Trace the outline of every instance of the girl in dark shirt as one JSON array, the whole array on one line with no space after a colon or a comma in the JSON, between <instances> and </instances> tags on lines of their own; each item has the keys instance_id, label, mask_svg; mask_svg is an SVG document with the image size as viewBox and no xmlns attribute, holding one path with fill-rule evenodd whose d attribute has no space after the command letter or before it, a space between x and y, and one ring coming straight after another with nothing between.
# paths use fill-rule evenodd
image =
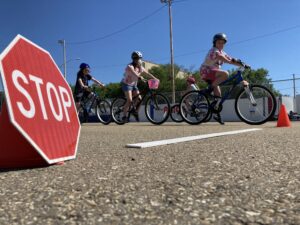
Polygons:
<instances>
[{"instance_id":1,"label":"girl in dark shirt","mask_svg":"<svg viewBox=\"0 0 300 225\"><path fill-rule=\"evenodd\" d=\"M80 102L85 98L90 96L91 92L89 88L89 83L87 83L91 80L95 83L101 87L104 87L105 85L99 81L94 78L94 77L90 75L90 67L89 65L85 63L81 63L79 73L78 71L77 76L74 94L75 98L76 108L78 109L80 106Z\"/></svg>"}]
</instances>

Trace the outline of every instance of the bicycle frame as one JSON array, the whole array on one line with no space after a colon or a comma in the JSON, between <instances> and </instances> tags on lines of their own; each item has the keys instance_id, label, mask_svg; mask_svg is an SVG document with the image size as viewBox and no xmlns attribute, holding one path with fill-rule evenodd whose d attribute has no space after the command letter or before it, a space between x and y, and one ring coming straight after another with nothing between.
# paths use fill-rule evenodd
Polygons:
<instances>
[{"instance_id":1,"label":"bicycle frame","mask_svg":"<svg viewBox=\"0 0 300 225\"><path fill-rule=\"evenodd\" d=\"M239 68L238 72L234 75L229 78L218 85L220 86L227 85L225 84L232 82L230 81L234 81L232 85L231 86L230 90L225 93L221 98L220 104L222 105L228 98L232 92L235 88L237 86L244 80L242 76L242 72L245 70L243 68ZM207 90L204 90L205 94L212 96L210 92L208 94Z\"/></svg>"},{"instance_id":2,"label":"bicycle frame","mask_svg":"<svg viewBox=\"0 0 300 225\"><path fill-rule=\"evenodd\" d=\"M144 91L133 97L133 99L131 107L129 110L130 112L133 109L139 108L142 103L145 99L146 97L150 95L151 97L153 94L153 90L149 89L149 87L146 87L148 88ZM141 99L137 105L134 105L136 100L138 100L139 96L141 96Z\"/></svg>"},{"instance_id":3,"label":"bicycle frame","mask_svg":"<svg viewBox=\"0 0 300 225\"><path fill-rule=\"evenodd\" d=\"M88 107L86 107L86 105L82 100L81 103L81 107L89 113L90 112L91 112L92 107L98 99L98 95L94 92L90 92L93 94L92 98L93 99L87 100L91 102L90 106Z\"/></svg>"}]
</instances>

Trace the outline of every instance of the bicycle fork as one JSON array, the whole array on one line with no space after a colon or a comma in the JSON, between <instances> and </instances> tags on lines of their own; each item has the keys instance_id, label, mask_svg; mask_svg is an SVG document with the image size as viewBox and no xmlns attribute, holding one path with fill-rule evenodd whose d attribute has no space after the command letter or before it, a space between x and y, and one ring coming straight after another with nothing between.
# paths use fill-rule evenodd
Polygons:
<instances>
[{"instance_id":1,"label":"bicycle fork","mask_svg":"<svg viewBox=\"0 0 300 225\"><path fill-rule=\"evenodd\" d=\"M250 89L249 85L245 87L244 88L246 93L250 101L253 106L257 106L256 100L254 98L251 90Z\"/></svg>"}]
</instances>

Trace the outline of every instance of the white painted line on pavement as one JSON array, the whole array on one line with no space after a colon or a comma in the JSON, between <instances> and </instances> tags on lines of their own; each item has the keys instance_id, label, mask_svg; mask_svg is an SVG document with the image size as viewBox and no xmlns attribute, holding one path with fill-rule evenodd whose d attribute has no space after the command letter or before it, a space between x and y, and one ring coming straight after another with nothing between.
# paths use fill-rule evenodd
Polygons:
<instances>
[{"instance_id":1,"label":"white painted line on pavement","mask_svg":"<svg viewBox=\"0 0 300 225\"><path fill-rule=\"evenodd\" d=\"M141 143L131 144L127 144L126 147L131 148L145 148L163 145L173 144L178 143L192 141L196 140L205 139L209 138L222 136L231 135L249 132L258 131L263 129L260 128L251 128L253 129L248 129L225 132L215 133L201 135L195 136L191 136L178 138L170 139L155 141Z\"/></svg>"}]
</instances>

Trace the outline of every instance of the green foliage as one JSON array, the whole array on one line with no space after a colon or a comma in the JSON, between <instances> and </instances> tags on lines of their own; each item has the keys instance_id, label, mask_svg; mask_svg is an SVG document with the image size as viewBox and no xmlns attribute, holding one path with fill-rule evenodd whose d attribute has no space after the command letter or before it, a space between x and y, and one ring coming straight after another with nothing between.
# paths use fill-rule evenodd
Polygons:
<instances>
[{"instance_id":1,"label":"green foliage","mask_svg":"<svg viewBox=\"0 0 300 225\"><path fill-rule=\"evenodd\" d=\"M160 84L159 91L164 92L172 92L172 85L171 68L170 64L165 64L167 65L161 65L158 67L153 67L149 72L156 76L160 80ZM207 86L205 82L201 80L199 76L199 72L192 72L177 65L175 65L175 74L176 74L180 71L181 71L185 72L188 76L188 74L194 76L197 82L197 85L201 88L203 88ZM175 88L177 92L185 91L187 88L186 79L179 78L175 78Z\"/></svg>"},{"instance_id":2,"label":"green foliage","mask_svg":"<svg viewBox=\"0 0 300 225\"><path fill-rule=\"evenodd\" d=\"M109 83L103 88L101 88L97 86L95 86L95 92L101 96L103 98L109 98L113 99L119 97L123 95L123 93L121 89L121 84L119 83Z\"/></svg>"},{"instance_id":3,"label":"green foliage","mask_svg":"<svg viewBox=\"0 0 300 225\"><path fill-rule=\"evenodd\" d=\"M74 93L75 87L76 86L69 83L69 85L72 91L72 93Z\"/></svg>"}]
</instances>

